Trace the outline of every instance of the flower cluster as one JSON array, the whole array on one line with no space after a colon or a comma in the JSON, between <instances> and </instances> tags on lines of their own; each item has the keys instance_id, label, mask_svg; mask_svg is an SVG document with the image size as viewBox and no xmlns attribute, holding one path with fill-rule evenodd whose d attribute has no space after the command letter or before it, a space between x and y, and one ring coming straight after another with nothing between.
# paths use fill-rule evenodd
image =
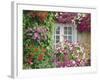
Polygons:
<instances>
[{"instance_id":1,"label":"flower cluster","mask_svg":"<svg viewBox=\"0 0 100 80\"><path fill-rule=\"evenodd\" d=\"M31 65L35 63L34 62L35 60L40 61L42 61L44 58L45 54L47 51L47 49L42 47L41 49L34 46L35 45L31 45L27 47L29 48L31 52L28 54L27 63Z\"/></svg>"},{"instance_id":2,"label":"flower cluster","mask_svg":"<svg viewBox=\"0 0 100 80\"><path fill-rule=\"evenodd\" d=\"M85 56L84 48L82 47L81 46L79 43L72 43L66 40L64 42L60 43L59 42L56 48L55 53L56 56L54 62L57 67L72 67L81 66L85 66L86 63Z\"/></svg>"},{"instance_id":3,"label":"flower cluster","mask_svg":"<svg viewBox=\"0 0 100 80\"><path fill-rule=\"evenodd\" d=\"M90 13L78 13L64 12L58 12L56 15L56 21L59 23L64 23L62 24L69 23L75 23L73 24L77 25L77 30L80 32L90 32L91 28L91 17Z\"/></svg>"},{"instance_id":4,"label":"flower cluster","mask_svg":"<svg viewBox=\"0 0 100 80\"><path fill-rule=\"evenodd\" d=\"M91 15L89 13L83 14L85 13L82 13L76 16L78 17L75 18L75 22L77 26L77 30L80 32L90 32L91 30Z\"/></svg>"},{"instance_id":5,"label":"flower cluster","mask_svg":"<svg viewBox=\"0 0 100 80\"><path fill-rule=\"evenodd\" d=\"M47 35L48 29L41 27L37 27L33 29L31 28L27 29L26 31L26 35L33 40L34 40L40 43L40 41L45 40L47 40Z\"/></svg>"},{"instance_id":6,"label":"flower cluster","mask_svg":"<svg viewBox=\"0 0 100 80\"><path fill-rule=\"evenodd\" d=\"M27 14L32 17L34 20L37 16L39 20L39 21L43 22L47 17L48 16L48 12L42 11L34 12L32 11Z\"/></svg>"},{"instance_id":7,"label":"flower cluster","mask_svg":"<svg viewBox=\"0 0 100 80\"><path fill-rule=\"evenodd\" d=\"M58 23L72 23L72 21L77 14L78 13L65 12L58 12L56 15L56 19Z\"/></svg>"}]
</instances>

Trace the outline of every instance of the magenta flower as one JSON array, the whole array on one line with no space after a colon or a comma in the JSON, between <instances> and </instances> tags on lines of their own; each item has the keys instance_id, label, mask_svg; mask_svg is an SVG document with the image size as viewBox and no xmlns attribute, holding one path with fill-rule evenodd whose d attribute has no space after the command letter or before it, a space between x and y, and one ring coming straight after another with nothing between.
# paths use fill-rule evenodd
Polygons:
<instances>
[{"instance_id":1,"label":"magenta flower","mask_svg":"<svg viewBox=\"0 0 100 80\"><path fill-rule=\"evenodd\" d=\"M67 40L66 39L63 43L62 41L63 46L61 46L61 42L57 44L57 46L55 50L56 60L55 65L56 63L56 67L72 67L81 66L85 66L86 65L86 61L84 59L83 61L84 53L85 55L84 48L80 45L82 44L78 44L80 43L78 42L73 43ZM80 56L83 56L81 59Z\"/></svg>"},{"instance_id":2,"label":"magenta flower","mask_svg":"<svg viewBox=\"0 0 100 80\"><path fill-rule=\"evenodd\" d=\"M39 26L36 30L37 32L41 33L42 31L40 27Z\"/></svg>"},{"instance_id":3,"label":"magenta flower","mask_svg":"<svg viewBox=\"0 0 100 80\"><path fill-rule=\"evenodd\" d=\"M77 30L80 32L90 32L91 30L91 14L89 13L79 13L65 12L66 13L62 12L58 12L56 17L56 21L59 23L64 23L62 24L69 23L73 23L77 25ZM80 14L80 15L79 16L79 14ZM84 15L86 16L83 16Z\"/></svg>"},{"instance_id":4,"label":"magenta flower","mask_svg":"<svg viewBox=\"0 0 100 80\"><path fill-rule=\"evenodd\" d=\"M58 13L58 15L56 17L57 22L60 23L72 23L72 19L73 20L76 15L77 17L77 13L73 13L67 12L64 13L63 11L62 13Z\"/></svg>"},{"instance_id":5,"label":"magenta flower","mask_svg":"<svg viewBox=\"0 0 100 80\"><path fill-rule=\"evenodd\" d=\"M38 32L35 32L33 38L34 40L38 39L39 41L40 37L40 36Z\"/></svg>"}]
</instances>

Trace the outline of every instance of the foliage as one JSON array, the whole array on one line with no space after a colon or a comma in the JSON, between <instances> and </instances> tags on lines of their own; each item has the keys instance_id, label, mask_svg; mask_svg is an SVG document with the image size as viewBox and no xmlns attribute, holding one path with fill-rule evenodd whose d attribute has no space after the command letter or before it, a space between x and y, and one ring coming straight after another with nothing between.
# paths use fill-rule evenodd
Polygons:
<instances>
[{"instance_id":1,"label":"foliage","mask_svg":"<svg viewBox=\"0 0 100 80\"><path fill-rule=\"evenodd\" d=\"M53 41L52 37L54 25L54 14L53 12L49 12L35 11L23 11L23 47L24 45L23 50L24 51L23 54L24 52L23 56L24 56L23 60L24 68L47 68L51 67L50 68L54 66L52 63L52 45Z\"/></svg>"}]
</instances>

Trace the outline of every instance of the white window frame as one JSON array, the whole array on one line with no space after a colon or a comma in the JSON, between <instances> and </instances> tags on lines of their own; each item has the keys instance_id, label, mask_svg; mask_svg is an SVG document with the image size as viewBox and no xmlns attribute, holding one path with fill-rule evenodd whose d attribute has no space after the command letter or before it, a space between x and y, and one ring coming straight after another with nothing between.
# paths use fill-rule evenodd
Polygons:
<instances>
[{"instance_id":1,"label":"white window frame","mask_svg":"<svg viewBox=\"0 0 100 80\"><path fill-rule=\"evenodd\" d=\"M71 23L72 24L66 24L68 23L64 24L57 23L55 26L56 27L55 30L55 34L54 32L55 39L54 37L55 41L55 46L56 44L56 34L57 36L56 31L57 27L60 27L60 35L59 33L60 37L60 41L59 39L60 42L64 41L64 34L65 36L64 31L64 27L72 27L72 42L77 42L77 34L76 25ZM68 33L67 36L69 35Z\"/></svg>"}]
</instances>

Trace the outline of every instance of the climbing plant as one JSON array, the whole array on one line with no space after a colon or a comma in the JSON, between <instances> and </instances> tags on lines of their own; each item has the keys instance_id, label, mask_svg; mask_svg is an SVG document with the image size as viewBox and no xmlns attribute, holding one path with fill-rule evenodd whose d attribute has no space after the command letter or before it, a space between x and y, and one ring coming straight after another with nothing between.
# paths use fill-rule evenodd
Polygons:
<instances>
[{"instance_id":1,"label":"climbing plant","mask_svg":"<svg viewBox=\"0 0 100 80\"><path fill-rule=\"evenodd\" d=\"M53 56L52 55L53 51L52 50L53 46L52 48L53 38L52 38L54 27L54 21L55 17L54 14L56 13L52 12L38 11L25 11L27 10L23 11L23 57L24 55L23 60L23 64L24 64L23 68L47 68L51 67L50 68L54 66L52 63Z\"/></svg>"}]
</instances>

